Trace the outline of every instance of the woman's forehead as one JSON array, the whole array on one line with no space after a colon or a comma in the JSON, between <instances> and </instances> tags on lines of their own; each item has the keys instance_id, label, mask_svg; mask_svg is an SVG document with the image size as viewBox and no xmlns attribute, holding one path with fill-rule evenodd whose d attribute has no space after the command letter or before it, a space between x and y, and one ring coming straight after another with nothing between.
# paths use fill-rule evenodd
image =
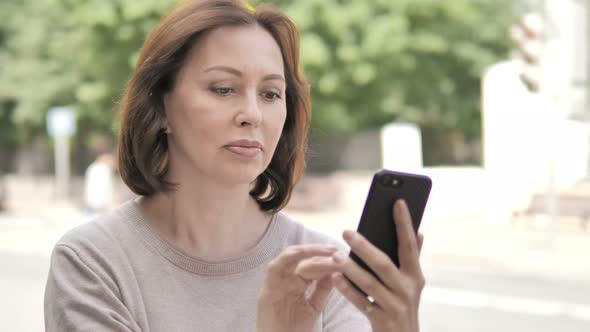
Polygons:
<instances>
[{"instance_id":1,"label":"woman's forehead","mask_svg":"<svg viewBox=\"0 0 590 332\"><path fill-rule=\"evenodd\" d=\"M282 55L280 47L270 33L266 30L256 25L249 26L225 26L214 29L203 35L195 44L190 53L190 61L198 67L204 70L212 66L218 65L222 65L245 69L248 68L264 68L264 71L269 71L282 73L284 68Z\"/></svg>"}]
</instances>

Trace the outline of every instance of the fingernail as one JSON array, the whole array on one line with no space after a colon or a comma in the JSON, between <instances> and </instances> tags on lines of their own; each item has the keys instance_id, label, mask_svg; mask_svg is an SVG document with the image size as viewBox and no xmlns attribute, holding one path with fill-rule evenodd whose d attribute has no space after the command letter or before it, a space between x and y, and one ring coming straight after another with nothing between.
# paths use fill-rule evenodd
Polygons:
<instances>
[{"instance_id":1,"label":"fingernail","mask_svg":"<svg viewBox=\"0 0 590 332\"><path fill-rule=\"evenodd\" d=\"M396 203L396 205L395 207L397 211L397 213L403 213L404 209L406 208L406 204L404 200L403 199L399 199Z\"/></svg>"},{"instance_id":2,"label":"fingernail","mask_svg":"<svg viewBox=\"0 0 590 332\"><path fill-rule=\"evenodd\" d=\"M343 233L343 238L345 241L349 241L352 240L355 234L353 231L349 230L345 230Z\"/></svg>"}]
</instances>

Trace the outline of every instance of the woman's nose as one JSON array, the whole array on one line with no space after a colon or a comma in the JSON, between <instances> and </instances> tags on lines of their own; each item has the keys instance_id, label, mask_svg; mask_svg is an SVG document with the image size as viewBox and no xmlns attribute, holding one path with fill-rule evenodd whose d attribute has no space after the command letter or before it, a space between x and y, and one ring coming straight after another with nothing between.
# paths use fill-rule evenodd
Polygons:
<instances>
[{"instance_id":1,"label":"woman's nose","mask_svg":"<svg viewBox=\"0 0 590 332\"><path fill-rule=\"evenodd\" d=\"M240 110L236 116L236 123L240 126L249 126L258 127L262 120L262 113L259 106L257 96L255 92L250 92L243 98L244 102L240 107Z\"/></svg>"}]
</instances>

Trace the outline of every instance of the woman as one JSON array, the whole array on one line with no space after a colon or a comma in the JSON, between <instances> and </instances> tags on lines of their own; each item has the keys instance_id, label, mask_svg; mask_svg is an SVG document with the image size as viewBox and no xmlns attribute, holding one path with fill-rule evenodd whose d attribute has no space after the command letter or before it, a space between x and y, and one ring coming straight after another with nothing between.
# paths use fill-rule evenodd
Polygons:
<instances>
[{"instance_id":1,"label":"woman","mask_svg":"<svg viewBox=\"0 0 590 332\"><path fill-rule=\"evenodd\" d=\"M405 203L396 204L402 268L398 270L389 259L355 232L347 231L342 235L349 246L377 272L383 284L352 262L334 240L310 230L280 212L304 167L304 150L310 117L310 91L299 69L298 33L293 23L278 10L262 7L252 11L239 1L202 1L188 1L167 14L147 37L122 103L119 166L124 181L140 198L128 202L113 211L69 232L55 245L45 295L45 319L47 331L418 331L418 302L424 283L418 260L420 241L413 234ZM344 274L372 297L364 297L344 279Z\"/></svg>"}]
</instances>

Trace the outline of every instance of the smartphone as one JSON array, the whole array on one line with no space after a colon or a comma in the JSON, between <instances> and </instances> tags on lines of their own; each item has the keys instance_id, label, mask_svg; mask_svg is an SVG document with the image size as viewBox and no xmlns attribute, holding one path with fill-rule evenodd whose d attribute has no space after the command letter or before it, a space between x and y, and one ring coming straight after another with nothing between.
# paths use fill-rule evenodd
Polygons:
<instances>
[{"instance_id":1,"label":"smartphone","mask_svg":"<svg viewBox=\"0 0 590 332\"><path fill-rule=\"evenodd\" d=\"M414 231L417 233L432 186L432 181L428 176L381 169L374 174L357 230L361 234L374 245L389 256L396 266L400 266L398 254L398 246L397 235L393 217L393 205L399 199L404 199L408 207L412 220ZM351 251L350 258L363 268L379 278L358 256Z\"/></svg>"}]
</instances>

